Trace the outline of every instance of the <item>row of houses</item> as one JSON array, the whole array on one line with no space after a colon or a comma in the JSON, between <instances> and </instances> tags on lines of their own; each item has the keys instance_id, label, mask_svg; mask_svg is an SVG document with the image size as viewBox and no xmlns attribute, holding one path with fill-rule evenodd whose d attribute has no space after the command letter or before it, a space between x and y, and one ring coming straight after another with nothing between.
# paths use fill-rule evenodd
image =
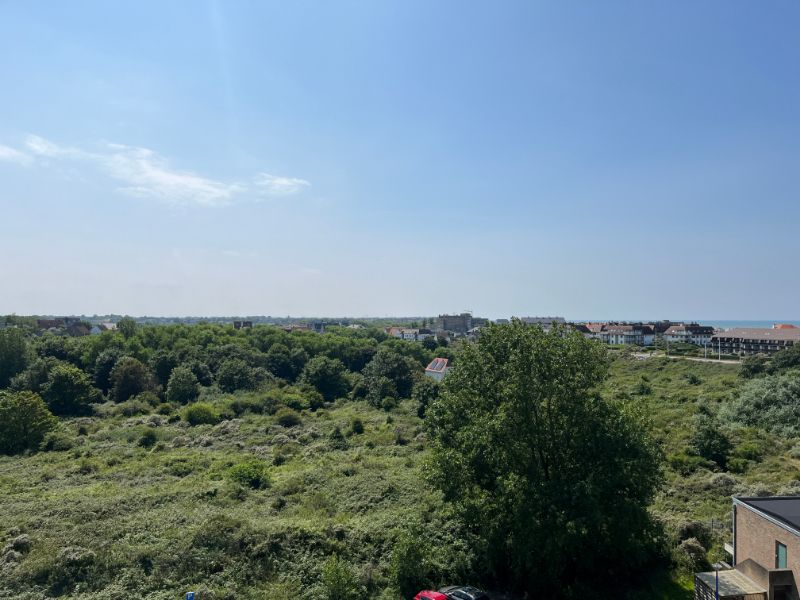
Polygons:
<instances>
[{"instance_id":1,"label":"row of houses","mask_svg":"<svg viewBox=\"0 0 800 600\"><path fill-rule=\"evenodd\" d=\"M117 327L115 323L111 322L104 322L92 324L86 322L77 317L62 317L64 318L38 319L36 321L37 329L42 333L48 332L58 335L67 335L73 337L81 337L89 335L99 335L106 331L114 331Z\"/></svg>"},{"instance_id":2,"label":"row of houses","mask_svg":"<svg viewBox=\"0 0 800 600\"><path fill-rule=\"evenodd\" d=\"M394 338L412 341L423 341L426 339L433 338L437 335L432 330L425 328L388 327L384 330L389 336Z\"/></svg>"}]
</instances>

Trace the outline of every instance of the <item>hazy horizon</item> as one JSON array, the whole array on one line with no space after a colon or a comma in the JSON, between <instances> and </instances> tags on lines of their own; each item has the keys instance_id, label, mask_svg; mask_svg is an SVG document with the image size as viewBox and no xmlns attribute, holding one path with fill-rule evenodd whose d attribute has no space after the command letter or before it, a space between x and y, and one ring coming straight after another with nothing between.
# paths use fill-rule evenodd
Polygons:
<instances>
[{"instance_id":1,"label":"hazy horizon","mask_svg":"<svg viewBox=\"0 0 800 600\"><path fill-rule=\"evenodd\" d=\"M372 315L471 311L494 318L509 315L712 315L724 320L796 313L800 159L798 4L761 5L741 1L658 5L617 2L586 4L508 2L500 5L427 2L158 3L4 3L0 23L0 76L5 83L0 128L0 314L347 314Z\"/></svg>"}]
</instances>

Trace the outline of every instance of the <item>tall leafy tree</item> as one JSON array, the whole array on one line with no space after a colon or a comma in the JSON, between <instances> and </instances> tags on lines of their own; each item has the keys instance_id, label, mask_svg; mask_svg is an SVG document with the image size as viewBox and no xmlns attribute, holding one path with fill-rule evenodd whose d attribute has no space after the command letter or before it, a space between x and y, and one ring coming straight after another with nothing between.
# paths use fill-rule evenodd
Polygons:
<instances>
[{"instance_id":1,"label":"tall leafy tree","mask_svg":"<svg viewBox=\"0 0 800 600\"><path fill-rule=\"evenodd\" d=\"M548 333L515 320L511 325L487 327L476 344L466 344L453 371L446 377L440 397L429 406L427 419L433 447L432 480L444 491L465 526L480 540L484 575L546 598L611 596L616 579L623 580L654 557L658 530L646 510L660 479L660 455L641 423L624 408L605 402L595 390L607 373L605 349L578 334L556 329Z\"/></svg>"},{"instance_id":2,"label":"tall leafy tree","mask_svg":"<svg viewBox=\"0 0 800 600\"><path fill-rule=\"evenodd\" d=\"M8 386L13 377L24 370L28 361L28 352L24 334L22 329L14 327L0 330L0 388L4 388Z\"/></svg>"},{"instance_id":3,"label":"tall leafy tree","mask_svg":"<svg viewBox=\"0 0 800 600\"><path fill-rule=\"evenodd\" d=\"M120 349L111 347L101 352L97 357L94 364L94 380L95 384L104 394L109 392L112 384L111 379L111 373L115 365L124 354Z\"/></svg>"},{"instance_id":4,"label":"tall leafy tree","mask_svg":"<svg viewBox=\"0 0 800 600\"><path fill-rule=\"evenodd\" d=\"M131 338L136 333L137 325L136 321L131 317L126 316L119 320L117 324L117 330L121 332L124 338L127 339Z\"/></svg>"},{"instance_id":5,"label":"tall leafy tree","mask_svg":"<svg viewBox=\"0 0 800 600\"><path fill-rule=\"evenodd\" d=\"M0 391L0 454L15 454L38 448L46 433L56 427L57 419L51 414L42 398L37 394L28 391L12 393Z\"/></svg>"},{"instance_id":6,"label":"tall leafy tree","mask_svg":"<svg viewBox=\"0 0 800 600\"><path fill-rule=\"evenodd\" d=\"M415 380L422 370L421 365L413 359L387 347L381 347L364 369L363 374L369 385L369 380L385 377L392 381L395 387L397 394L401 399L410 397ZM418 346L415 344L404 343L410 346Z\"/></svg>"},{"instance_id":7,"label":"tall leafy tree","mask_svg":"<svg viewBox=\"0 0 800 600\"><path fill-rule=\"evenodd\" d=\"M168 401L184 404L196 400L199 392L198 380L192 371L188 367L180 366L172 370L166 390L166 397Z\"/></svg>"},{"instance_id":8,"label":"tall leafy tree","mask_svg":"<svg viewBox=\"0 0 800 600\"><path fill-rule=\"evenodd\" d=\"M110 377L112 386L111 389L111 396L117 402L122 402L142 392L154 389L155 387L152 375L144 364L135 358L126 356L121 358L112 369Z\"/></svg>"},{"instance_id":9,"label":"tall leafy tree","mask_svg":"<svg viewBox=\"0 0 800 600\"><path fill-rule=\"evenodd\" d=\"M347 370L341 361L323 356L318 356L308 361L302 375L302 381L311 385L317 389L328 402L344 396L349 392L349 381L347 377Z\"/></svg>"},{"instance_id":10,"label":"tall leafy tree","mask_svg":"<svg viewBox=\"0 0 800 600\"><path fill-rule=\"evenodd\" d=\"M101 401L101 394L93 385L88 375L73 365L67 364L60 364L50 370L47 381L43 387L41 394L51 412L57 415L85 415L91 413L91 404Z\"/></svg>"}]
</instances>

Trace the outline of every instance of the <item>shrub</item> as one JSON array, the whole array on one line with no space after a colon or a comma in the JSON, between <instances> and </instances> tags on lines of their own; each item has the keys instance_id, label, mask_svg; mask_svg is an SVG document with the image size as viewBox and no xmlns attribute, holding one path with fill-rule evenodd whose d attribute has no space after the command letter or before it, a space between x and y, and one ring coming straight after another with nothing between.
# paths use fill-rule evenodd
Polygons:
<instances>
[{"instance_id":1,"label":"shrub","mask_svg":"<svg viewBox=\"0 0 800 600\"><path fill-rule=\"evenodd\" d=\"M683 541L678 545L673 554L674 559L679 569L686 574L697 573L695 572L708 570L710 566L706 555L706 551L702 544L695 538L690 538Z\"/></svg>"},{"instance_id":2,"label":"shrub","mask_svg":"<svg viewBox=\"0 0 800 600\"><path fill-rule=\"evenodd\" d=\"M337 424L332 431L329 436L329 444L332 449L337 449L342 450L348 447L347 441L344 435Z\"/></svg>"},{"instance_id":3,"label":"shrub","mask_svg":"<svg viewBox=\"0 0 800 600\"><path fill-rule=\"evenodd\" d=\"M720 409L720 417L728 422L741 425L761 427L774 433L786 436L797 436L800 432L800 375L788 374L752 379L745 383L739 396Z\"/></svg>"},{"instance_id":4,"label":"shrub","mask_svg":"<svg viewBox=\"0 0 800 600\"><path fill-rule=\"evenodd\" d=\"M197 399L199 392L198 380L192 371L188 367L174 367L170 375L167 386L166 395L167 401L182 404L186 404Z\"/></svg>"},{"instance_id":5,"label":"shrub","mask_svg":"<svg viewBox=\"0 0 800 600\"><path fill-rule=\"evenodd\" d=\"M390 562L390 577L392 582L400 592L403 597L410 597L420 589L425 589L429 583L425 570L426 557L424 551L425 545L419 543L420 535L416 532L403 532L394 545Z\"/></svg>"},{"instance_id":6,"label":"shrub","mask_svg":"<svg viewBox=\"0 0 800 600\"><path fill-rule=\"evenodd\" d=\"M115 412L123 416L129 417L144 414L148 414L151 410L151 406L147 403L135 397L117 405Z\"/></svg>"},{"instance_id":7,"label":"shrub","mask_svg":"<svg viewBox=\"0 0 800 600\"><path fill-rule=\"evenodd\" d=\"M75 444L75 439L68 434L63 428L57 428L46 433L40 445L40 449L43 451L64 451L72 449Z\"/></svg>"},{"instance_id":8,"label":"shrub","mask_svg":"<svg viewBox=\"0 0 800 600\"><path fill-rule=\"evenodd\" d=\"M302 418L296 411L288 408L282 408L277 411L276 418L277 423L282 426L287 428L296 426L302 424Z\"/></svg>"},{"instance_id":9,"label":"shrub","mask_svg":"<svg viewBox=\"0 0 800 600\"><path fill-rule=\"evenodd\" d=\"M0 392L0 454L17 454L27 450L32 450L39 447L47 433L55 428L58 421L50 412L40 396L31 392Z\"/></svg>"},{"instance_id":10,"label":"shrub","mask_svg":"<svg viewBox=\"0 0 800 600\"><path fill-rule=\"evenodd\" d=\"M142 435L137 442L139 446L146 448L152 447L157 441L157 437L156 432L152 429L148 428Z\"/></svg>"},{"instance_id":11,"label":"shrub","mask_svg":"<svg viewBox=\"0 0 800 600\"><path fill-rule=\"evenodd\" d=\"M672 469L680 474L685 476L689 475L701 467L706 467L710 465L706 460L699 456L694 455L690 455L685 452L680 452L671 454L667 457L667 461Z\"/></svg>"},{"instance_id":12,"label":"shrub","mask_svg":"<svg viewBox=\"0 0 800 600\"><path fill-rule=\"evenodd\" d=\"M358 417L352 417L350 425L350 430L352 434L359 435L364 433L364 425L362 420Z\"/></svg>"},{"instance_id":13,"label":"shrub","mask_svg":"<svg viewBox=\"0 0 800 600\"><path fill-rule=\"evenodd\" d=\"M267 464L261 461L253 459L233 466L229 469L228 474L231 480L240 485L254 489L265 489L271 484Z\"/></svg>"},{"instance_id":14,"label":"shrub","mask_svg":"<svg viewBox=\"0 0 800 600\"><path fill-rule=\"evenodd\" d=\"M183 419L193 426L204 424L215 424L219 422L220 418L213 406L205 403L196 403L189 406L184 410Z\"/></svg>"},{"instance_id":15,"label":"shrub","mask_svg":"<svg viewBox=\"0 0 800 600\"><path fill-rule=\"evenodd\" d=\"M709 417L701 416L696 421L690 440L690 445L697 453L702 458L712 461L724 469L726 466L728 458L732 445L730 440L727 436L720 428L718 423Z\"/></svg>"},{"instance_id":16,"label":"shrub","mask_svg":"<svg viewBox=\"0 0 800 600\"><path fill-rule=\"evenodd\" d=\"M92 414L91 405L100 401L102 397L98 389L94 388L90 379L83 371L72 365L62 364L54 367L50 370L47 382L43 387L41 395L52 412L57 415L83 415Z\"/></svg>"},{"instance_id":17,"label":"shrub","mask_svg":"<svg viewBox=\"0 0 800 600\"><path fill-rule=\"evenodd\" d=\"M332 555L324 564L322 570L322 584L323 598L326 600L349 600L360 595L358 580L355 574L349 564L342 560L336 555Z\"/></svg>"}]
</instances>

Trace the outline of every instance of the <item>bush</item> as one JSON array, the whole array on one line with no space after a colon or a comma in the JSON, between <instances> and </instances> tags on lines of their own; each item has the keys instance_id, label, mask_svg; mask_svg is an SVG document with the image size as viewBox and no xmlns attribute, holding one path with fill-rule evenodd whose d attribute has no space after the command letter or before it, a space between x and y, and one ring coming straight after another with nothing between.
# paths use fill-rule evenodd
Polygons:
<instances>
[{"instance_id":1,"label":"bush","mask_svg":"<svg viewBox=\"0 0 800 600\"><path fill-rule=\"evenodd\" d=\"M358 580L351 567L344 561L339 559L338 555L332 555L324 564L322 570L322 582L323 598L326 600L348 600L360 596Z\"/></svg>"},{"instance_id":2,"label":"bush","mask_svg":"<svg viewBox=\"0 0 800 600\"><path fill-rule=\"evenodd\" d=\"M282 426L287 428L296 426L302 424L302 418L296 411L288 408L282 408L277 411L276 418L277 423Z\"/></svg>"},{"instance_id":3,"label":"bush","mask_svg":"<svg viewBox=\"0 0 800 600\"><path fill-rule=\"evenodd\" d=\"M92 413L91 405L101 400L101 394L93 385L88 375L74 365L62 364L52 368L49 373L47 383L43 386L41 395L52 412L57 415L87 415Z\"/></svg>"},{"instance_id":4,"label":"bush","mask_svg":"<svg viewBox=\"0 0 800 600\"><path fill-rule=\"evenodd\" d=\"M785 436L797 436L800 432L800 375L788 374L752 379L743 385L739 396L720 409L720 418L734 424L760 427L774 433Z\"/></svg>"},{"instance_id":5,"label":"bush","mask_svg":"<svg viewBox=\"0 0 800 600\"><path fill-rule=\"evenodd\" d=\"M156 432L152 429L147 429L142 435L137 442L139 446L146 448L152 447L157 441L157 437Z\"/></svg>"},{"instance_id":6,"label":"bush","mask_svg":"<svg viewBox=\"0 0 800 600\"><path fill-rule=\"evenodd\" d=\"M46 434L55 428L58 422L49 410L40 396L31 392L0 392L0 454L17 454L25 451L39 448Z\"/></svg>"},{"instance_id":7,"label":"bush","mask_svg":"<svg viewBox=\"0 0 800 600\"><path fill-rule=\"evenodd\" d=\"M219 422L220 418L213 406L205 403L197 403L187 407L184 411L183 416L184 420L193 426L204 424L215 424Z\"/></svg>"},{"instance_id":8,"label":"bush","mask_svg":"<svg viewBox=\"0 0 800 600\"><path fill-rule=\"evenodd\" d=\"M46 433L40 445L40 449L43 451L64 451L72 449L75 445L75 439L68 434L63 428L57 428Z\"/></svg>"},{"instance_id":9,"label":"bush","mask_svg":"<svg viewBox=\"0 0 800 600\"><path fill-rule=\"evenodd\" d=\"M350 424L350 430L352 434L359 435L364 433L364 425L362 420L358 417L353 417Z\"/></svg>"},{"instance_id":10,"label":"bush","mask_svg":"<svg viewBox=\"0 0 800 600\"><path fill-rule=\"evenodd\" d=\"M702 544L695 538L690 538L681 542L674 551L673 557L680 571L686 574L692 574L701 571L709 570L710 566L706 555L706 551Z\"/></svg>"},{"instance_id":11,"label":"bush","mask_svg":"<svg viewBox=\"0 0 800 600\"><path fill-rule=\"evenodd\" d=\"M149 414L152 408L149 403L143 401L136 397L121 403L116 406L115 412L123 416L128 417L144 414Z\"/></svg>"},{"instance_id":12,"label":"bush","mask_svg":"<svg viewBox=\"0 0 800 600\"><path fill-rule=\"evenodd\" d=\"M217 383L222 391L232 393L238 390L255 390L264 379L261 375L260 371L249 366L244 360L238 359L228 359L221 364L216 375Z\"/></svg>"},{"instance_id":13,"label":"bush","mask_svg":"<svg viewBox=\"0 0 800 600\"><path fill-rule=\"evenodd\" d=\"M167 401L182 404L186 404L197 399L199 392L199 387L197 378L189 368L180 366L174 368L170 374L167 386L166 395Z\"/></svg>"},{"instance_id":14,"label":"bush","mask_svg":"<svg viewBox=\"0 0 800 600\"><path fill-rule=\"evenodd\" d=\"M231 480L240 485L254 489L264 489L270 486L271 481L266 463L258 460L249 460L249 461L237 464L229 469L228 474Z\"/></svg>"},{"instance_id":15,"label":"bush","mask_svg":"<svg viewBox=\"0 0 800 600\"><path fill-rule=\"evenodd\" d=\"M347 441L344 435L338 425L334 427L334 428L329 436L329 446L333 449L343 450L348 447Z\"/></svg>"},{"instance_id":16,"label":"bush","mask_svg":"<svg viewBox=\"0 0 800 600\"><path fill-rule=\"evenodd\" d=\"M710 465L706 460L699 456L687 454L686 452L670 454L667 458L668 463L673 470L682 475L687 476L702 467L707 467Z\"/></svg>"},{"instance_id":17,"label":"bush","mask_svg":"<svg viewBox=\"0 0 800 600\"><path fill-rule=\"evenodd\" d=\"M718 423L709 417L703 416L696 419L695 425L690 440L690 445L697 453L702 458L712 461L724 469L726 466L728 458L732 445L730 440L727 436L720 428Z\"/></svg>"}]
</instances>

